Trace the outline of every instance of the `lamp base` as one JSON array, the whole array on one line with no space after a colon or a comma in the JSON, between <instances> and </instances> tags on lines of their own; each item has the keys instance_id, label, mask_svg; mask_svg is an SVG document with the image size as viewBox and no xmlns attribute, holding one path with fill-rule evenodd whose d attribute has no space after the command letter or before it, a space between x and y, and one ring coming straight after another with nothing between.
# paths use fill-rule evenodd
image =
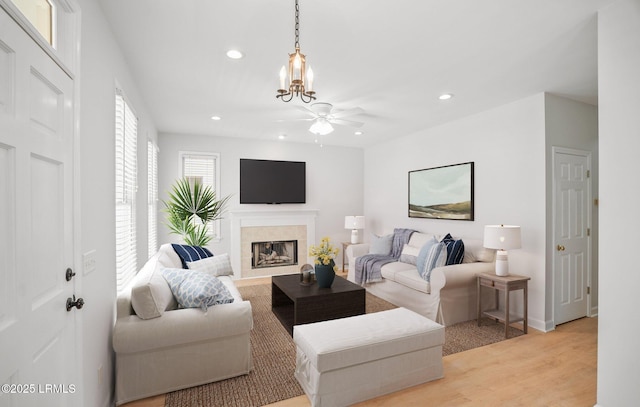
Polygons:
<instances>
[{"instance_id":1,"label":"lamp base","mask_svg":"<svg viewBox=\"0 0 640 407\"><path fill-rule=\"evenodd\" d=\"M498 250L496 254L496 267L495 272L497 276L508 276L509 274L508 260L507 251L502 250Z\"/></svg>"},{"instance_id":2,"label":"lamp base","mask_svg":"<svg viewBox=\"0 0 640 407\"><path fill-rule=\"evenodd\" d=\"M358 230L356 229L352 229L351 238L351 242L352 244L356 244L359 243L359 237Z\"/></svg>"}]
</instances>

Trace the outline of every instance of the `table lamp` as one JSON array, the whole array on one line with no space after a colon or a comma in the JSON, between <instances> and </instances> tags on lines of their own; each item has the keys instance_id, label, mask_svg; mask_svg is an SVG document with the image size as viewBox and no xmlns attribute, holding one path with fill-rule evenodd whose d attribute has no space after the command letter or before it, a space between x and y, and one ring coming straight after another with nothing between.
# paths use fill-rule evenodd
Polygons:
<instances>
[{"instance_id":1,"label":"table lamp","mask_svg":"<svg viewBox=\"0 0 640 407\"><path fill-rule=\"evenodd\" d=\"M354 244L359 243L359 238L358 229L364 229L365 225L365 216L345 216L345 229L352 229L351 238L351 243Z\"/></svg>"},{"instance_id":2,"label":"table lamp","mask_svg":"<svg viewBox=\"0 0 640 407\"><path fill-rule=\"evenodd\" d=\"M492 249L497 249L496 258L496 266L495 273L499 276L509 276L507 249L508 250L521 248L521 235L520 226L504 225L486 225L484 232L484 241L483 246Z\"/></svg>"}]
</instances>

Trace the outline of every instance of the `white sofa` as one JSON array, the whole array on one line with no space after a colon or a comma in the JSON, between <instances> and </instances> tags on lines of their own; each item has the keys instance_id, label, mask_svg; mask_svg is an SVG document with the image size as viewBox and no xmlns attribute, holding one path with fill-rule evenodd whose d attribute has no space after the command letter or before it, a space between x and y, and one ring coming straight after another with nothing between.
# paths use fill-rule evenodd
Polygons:
<instances>
[{"instance_id":1,"label":"white sofa","mask_svg":"<svg viewBox=\"0 0 640 407\"><path fill-rule=\"evenodd\" d=\"M398 306L407 308L445 326L477 318L477 274L494 270L495 251L483 247L481 240L455 237L462 240L465 248L463 263L432 269L430 282L425 281L418 272L416 265L399 261L386 264L381 269L383 281L364 285L367 291ZM355 270L356 258L369 253L369 243L349 245L346 251L349 265L348 280L355 282ZM434 236L439 242L443 237L414 231L407 245L418 249ZM493 296L482 297L483 307L490 308L495 304Z\"/></svg>"},{"instance_id":2,"label":"white sofa","mask_svg":"<svg viewBox=\"0 0 640 407\"><path fill-rule=\"evenodd\" d=\"M212 306L205 312L198 308L179 309L168 285L160 273L165 268L182 268L181 261L169 243L165 244L145 265L117 298L117 317L113 332L113 346L116 358L116 406L130 401L249 373L252 367L252 360L249 336L253 325L251 303L243 301L230 276L219 277L235 299L233 303Z\"/></svg>"}]
</instances>

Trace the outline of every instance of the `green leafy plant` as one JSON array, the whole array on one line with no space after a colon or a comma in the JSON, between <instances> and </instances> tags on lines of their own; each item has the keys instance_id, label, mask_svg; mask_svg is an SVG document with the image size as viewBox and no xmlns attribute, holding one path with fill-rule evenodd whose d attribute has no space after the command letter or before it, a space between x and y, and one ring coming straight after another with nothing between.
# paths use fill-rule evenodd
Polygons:
<instances>
[{"instance_id":1,"label":"green leafy plant","mask_svg":"<svg viewBox=\"0 0 640 407\"><path fill-rule=\"evenodd\" d=\"M208 185L202 185L199 181L191 182L186 178L176 180L169 194L169 201L163 201L167 218L167 224L171 233L181 235L187 245L206 246L213 237L207 233L209 223L221 218L230 196L217 200L216 192Z\"/></svg>"}]
</instances>

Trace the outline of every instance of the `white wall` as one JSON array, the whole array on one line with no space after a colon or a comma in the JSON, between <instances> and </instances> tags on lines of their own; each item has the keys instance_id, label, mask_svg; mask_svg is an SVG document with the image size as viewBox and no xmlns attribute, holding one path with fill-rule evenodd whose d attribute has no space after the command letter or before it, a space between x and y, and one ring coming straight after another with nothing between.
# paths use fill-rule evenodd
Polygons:
<instances>
[{"instance_id":1,"label":"white wall","mask_svg":"<svg viewBox=\"0 0 640 407\"><path fill-rule=\"evenodd\" d=\"M329 236L334 244L350 240L350 231L344 229L344 215L363 214L363 153L362 149L330 146L319 147L315 144L293 143L282 141L260 141L201 135L166 134L162 133L159 136L159 185L160 199L166 200L172 183L179 177L178 151L195 151L220 153L221 165L221 183L218 195L223 196L232 195L226 211L254 209L264 210L293 209L311 209L319 211L316 221L316 240L324 236ZM268 205L239 205L239 158L300 161L306 162L306 181L307 191L306 204ZM208 245L214 253L229 253L231 245L229 238L230 232L230 220L228 215L221 220L221 242L213 242ZM164 223L164 214L160 212L159 225L159 242L180 242L179 236L168 234L168 230ZM343 256L339 255L336 264L340 263Z\"/></svg>"},{"instance_id":2,"label":"white wall","mask_svg":"<svg viewBox=\"0 0 640 407\"><path fill-rule=\"evenodd\" d=\"M114 317L114 309L116 293L115 256L114 132L114 110L116 81L124 90L139 118L138 132L139 138L138 149L139 181L138 204L138 262L141 266L146 260L147 249L146 238L147 219L146 210L146 137L156 137L156 130L148 118L143 100L137 90L132 76L96 1L92 0L79 0L82 16L80 73L77 79L81 89L80 102L80 120L81 226L81 254L96 249L97 270L83 276L81 296L86 300L86 306L81 310L82 320L83 344L81 349L84 381L83 392L85 406L106 406L111 404L113 388L113 353L110 340ZM98 373L99 367L103 368L101 383Z\"/></svg>"},{"instance_id":3,"label":"white wall","mask_svg":"<svg viewBox=\"0 0 640 407\"><path fill-rule=\"evenodd\" d=\"M637 214L640 191L636 178L638 173L638 154L640 150L640 83L638 74L640 70L640 0L619 0L611 6L599 12L598 25L599 31L598 42L600 156L600 242L599 277L600 297L599 306L597 400L599 407L621 407L637 405L640 398L640 353L638 345L640 330L638 323L638 290L640 286L640 275L635 255L640 247L640 218Z\"/></svg>"},{"instance_id":4,"label":"white wall","mask_svg":"<svg viewBox=\"0 0 640 407\"><path fill-rule=\"evenodd\" d=\"M545 161L545 149L544 94L538 94L510 104L369 148L365 152L365 187L364 198L368 232L379 234L392 232L394 227L406 227L433 233L482 239L485 224L514 224L522 227L522 249L509 251L510 271L514 274L530 276L529 289L529 321L531 326L541 330L545 329ZM460 163L475 162L475 221L455 221L407 218L408 171Z\"/></svg>"}]
</instances>

